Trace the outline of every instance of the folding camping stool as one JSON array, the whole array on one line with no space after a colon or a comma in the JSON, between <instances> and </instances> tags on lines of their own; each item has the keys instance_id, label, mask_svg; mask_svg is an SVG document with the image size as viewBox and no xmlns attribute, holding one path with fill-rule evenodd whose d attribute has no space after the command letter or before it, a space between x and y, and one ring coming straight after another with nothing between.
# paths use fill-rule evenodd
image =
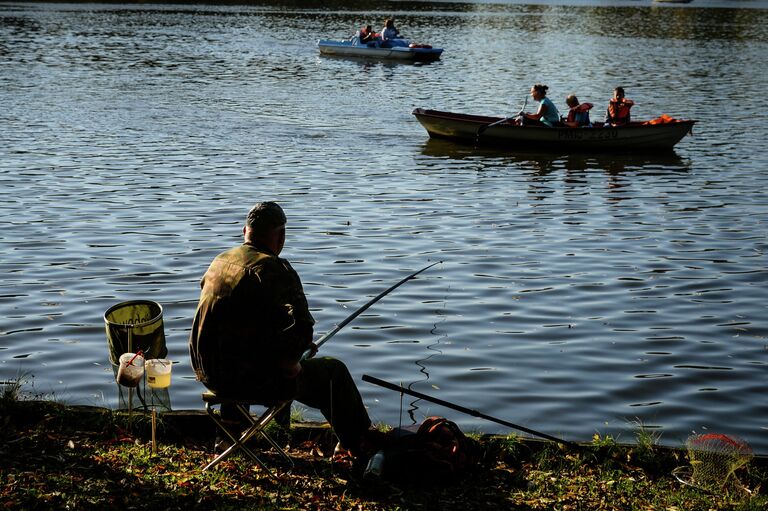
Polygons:
<instances>
[{"instance_id":1,"label":"folding camping stool","mask_svg":"<svg viewBox=\"0 0 768 511\"><path fill-rule=\"evenodd\" d=\"M246 444L253 436L259 434L270 443L273 448L277 450L278 454L293 467L293 461L265 430L266 426L292 401L282 401L271 404L266 404L257 400L246 400L239 398L230 398L222 397L211 391L207 391L202 394L202 398L206 405L206 411L211 418L232 443L229 447L219 454L207 465L202 469L205 471L215 466L235 452L240 450L254 461L272 477L276 478L274 474L265 464ZM215 405L230 404L240 411L248 424L245 430L238 436L237 432L233 430L233 426L223 421L220 411L214 410ZM261 406L267 408L260 416L252 416L249 412L249 405Z\"/></svg>"}]
</instances>

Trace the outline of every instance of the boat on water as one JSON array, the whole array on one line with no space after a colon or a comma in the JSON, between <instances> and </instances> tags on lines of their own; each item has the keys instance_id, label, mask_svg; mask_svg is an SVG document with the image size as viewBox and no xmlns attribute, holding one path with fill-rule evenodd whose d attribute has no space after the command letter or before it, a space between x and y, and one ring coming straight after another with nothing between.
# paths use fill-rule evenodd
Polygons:
<instances>
[{"instance_id":1,"label":"boat on water","mask_svg":"<svg viewBox=\"0 0 768 511\"><path fill-rule=\"evenodd\" d=\"M362 44L357 36L353 36L350 40L338 40L320 39L317 44L321 54L328 55L354 57L363 57L379 59L393 59L407 61L425 62L438 60L443 52L443 48L434 48L429 45L416 44L404 39L396 40L392 43L377 41Z\"/></svg>"},{"instance_id":2,"label":"boat on water","mask_svg":"<svg viewBox=\"0 0 768 511\"><path fill-rule=\"evenodd\" d=\"M595 152L669 151L687 134L691 133L696 120L679 120L666 116L646 122L632 122L626 126L560 127L526 126L517 125L511 118L506 123L504 118L464 114L417 108L412 113L427 131L430 137L477 145L495 146L506 149L556 151Z\"/></svg>"}]
</instances>

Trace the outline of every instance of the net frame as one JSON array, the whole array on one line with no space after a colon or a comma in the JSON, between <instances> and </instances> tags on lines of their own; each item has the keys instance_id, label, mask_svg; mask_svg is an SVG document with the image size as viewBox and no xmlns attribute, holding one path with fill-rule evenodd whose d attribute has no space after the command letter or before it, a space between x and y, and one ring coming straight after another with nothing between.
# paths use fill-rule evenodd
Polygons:
<instances>
[{"instance_id":1,"label":"net frame","mask_svg":"<svg viewBox=\"0 0 768 511\"><path fill-rule=\"evenodd\" d=\"M744 489L734 472L749 463L754 455L752 448L745 440L734 436L716 433L690 435L686 441L686 446L690 467L678 467L673 473L680 482L711 492L724 489L728 483L732 482ZM682 474L687 475L686 480L680 479Z\"/></svg>"},{"instance_id":2,"label":"net frame","mask_svg":"<svg viewBox=\"0 0 768 511\"><path fill-rule=\"evenodd\" d=\"M163 308L161 304L150 300L130 300L113 305L104 314L104 319L110 354L110 361L114 367L118 367L120 355L127 352L133 353L141 350L146 359L157 358L165 358L167 354L166 340L164 331Z\"/></svg>"}]
</instances>

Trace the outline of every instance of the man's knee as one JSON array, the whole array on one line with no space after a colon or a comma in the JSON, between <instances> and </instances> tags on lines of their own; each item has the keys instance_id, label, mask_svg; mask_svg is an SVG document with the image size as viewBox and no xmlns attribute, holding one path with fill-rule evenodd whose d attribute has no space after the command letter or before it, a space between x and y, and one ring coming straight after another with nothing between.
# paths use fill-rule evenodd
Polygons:
<instances>
[{"instance_id":1,"label":"man's knee","mask_svg":"<svg viewBox=\"0 0 768 511\"><path fill-rule=\"evenodd\" d=\"M347 367L342 361L331 357L323 357L308 360L304 364L304 369L309 373L323 373L333 378L350 374Z\"/></svg>"},{"instance_id":2,"label":"man's knee","mask_svg":"<svg viewBox=\"0 0 768 511\"><path fill-rule=\"evenodd\" d=\"M330 357L326 357L328 371L332 373L335 377L341 376L345 376L349 374L349 371L346 365L340 360Z\"/></svg>"}]
</instances>

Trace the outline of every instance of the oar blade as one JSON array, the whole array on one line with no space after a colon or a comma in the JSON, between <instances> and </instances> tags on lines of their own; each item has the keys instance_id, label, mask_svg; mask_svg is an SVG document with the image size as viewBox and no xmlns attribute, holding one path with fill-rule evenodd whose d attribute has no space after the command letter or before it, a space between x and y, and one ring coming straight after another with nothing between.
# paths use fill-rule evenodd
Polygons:
<instances>
[{"instance_id":1,"label":"oar blade","mask_svg":"<svg viewBox=\"0 0 768 511\"><path fill-rule=\"evenodd\" d=\"M508 119L501 119L501 120L488 124L482 126L478 129L477 134L478 137L483 134L486 130L497 125L501 124L507 120Z\"/></svg>"}]
</instances>

